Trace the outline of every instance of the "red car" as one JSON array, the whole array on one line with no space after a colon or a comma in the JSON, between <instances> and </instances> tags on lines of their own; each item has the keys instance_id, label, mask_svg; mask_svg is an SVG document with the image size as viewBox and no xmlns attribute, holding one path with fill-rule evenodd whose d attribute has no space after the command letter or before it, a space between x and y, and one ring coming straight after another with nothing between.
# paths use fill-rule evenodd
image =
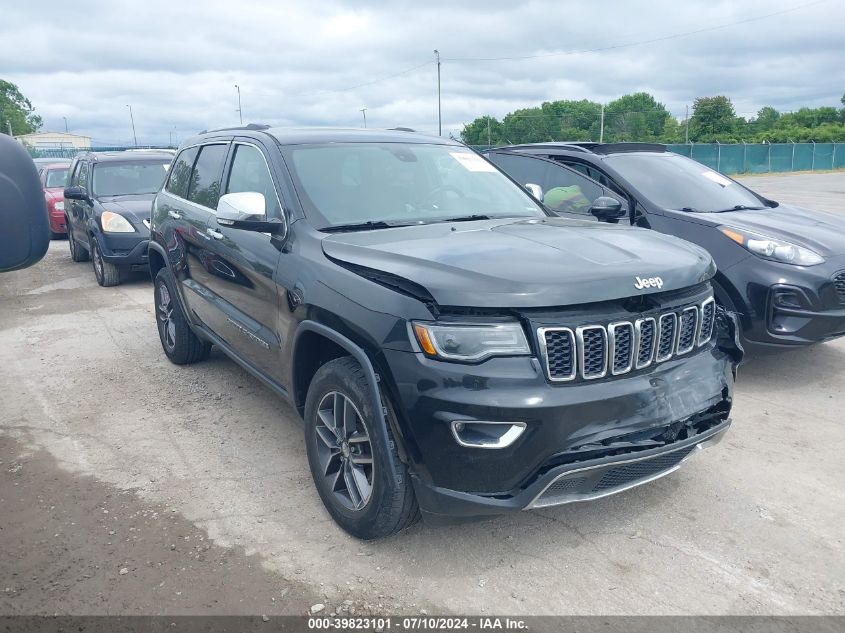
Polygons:
<instances>
[{"instance_id":1,"label":"red car","mask_svg":"<svg viewBox=\"0 0 845 633\"><path fill-rule=\"evenodd\" d=\"M51 233L51 238L55 239L67 234L64 209L64 190L70 161L64 162L57 161L41 167L40 172L41 182L44 189L48 212L49 225Z\"/></svg>"}]
</instances>

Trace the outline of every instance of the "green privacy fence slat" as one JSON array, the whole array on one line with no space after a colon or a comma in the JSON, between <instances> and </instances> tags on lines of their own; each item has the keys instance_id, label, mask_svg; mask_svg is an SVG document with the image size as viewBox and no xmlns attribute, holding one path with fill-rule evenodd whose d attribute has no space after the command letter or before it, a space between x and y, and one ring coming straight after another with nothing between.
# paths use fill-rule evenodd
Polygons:
<instances>
[{"instance_id":1,"label":"green privacy fence slat","mask_svg":"<svg viewBox=\"0 0 845 633\"><path fill-rule=\"evenodd\" d=\"M781 143L779 144L675 144L666 146L671 151L691 158L725 174L780 172L839 169L845 168L845 143Z\"/></svg>"}]
</instances>

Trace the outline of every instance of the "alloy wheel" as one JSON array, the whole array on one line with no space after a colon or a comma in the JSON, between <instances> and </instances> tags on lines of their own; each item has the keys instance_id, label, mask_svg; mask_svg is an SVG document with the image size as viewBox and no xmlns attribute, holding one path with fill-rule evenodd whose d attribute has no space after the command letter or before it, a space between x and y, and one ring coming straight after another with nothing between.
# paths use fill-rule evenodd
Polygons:
<instances>
[{"instance_id":1,"label":"alloy wheel","mask_svg":"<svg viewBox=\"0 0 845 633\"><path fill-rule=\"evenodd\" d=\"M324 479L333 495L345 508L358 511L364 508L372 497L373 480L373 455L371 443L365 420L356 406L348 397L339 392L333 391L323 397L318 407L317 413L318 419L315 428L318 456Z\"/></svg>"},{"instance_id":2,"label":"alloy wheel","mask_svg":"<svg viewBox=\"0 0 845 633\"><path fill-rule=\"evenodd\" d=\"M92 239L91 245L93 265L97 279L101 281L104 277L103 264L102 256L99 248L95 240Z\"/></svg>"},{"instance_id":3,"label":"alloy wheel","mask_svg":"<svg viewBox=\"0 0 845 633\"><path fill-rule=\"evenodd\" d=\"M162 340L167 350L171 351L175 348L176 328L173 318L173 302L169 291L165 283L160 283L158 287L157 316L159 324Z\"/></svg>"}]
</instances>

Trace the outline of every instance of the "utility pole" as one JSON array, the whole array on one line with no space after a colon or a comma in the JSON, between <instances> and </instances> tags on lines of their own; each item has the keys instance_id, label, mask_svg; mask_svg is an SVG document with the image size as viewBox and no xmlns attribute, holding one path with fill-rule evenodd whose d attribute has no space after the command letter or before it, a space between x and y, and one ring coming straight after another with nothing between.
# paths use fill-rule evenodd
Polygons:
<instances>
[{"instance_id":1,"label":"utility pole","mask_svg":"<svg viewBox=\"0 0 845 633\"><path fill-rule=\"evenodd\" d=\"M442 136L442 125L441 102L441 66L439 50L435 49L434 52L436 60L437 68L437 80L438 102L438 136Z\"/></svg>"},{"instance_id":2,"label":"utility pole","mask_svg":"<svg viewBox=\"0 0 845 633\"><path fill-rule=\"evenodd\" d=\"M68 126L67 119L66 117L62 117L64 121L65 128L65 132L68 133Z\"/></svg>"},{"instance_id":3,"label":"utility pole","mask_svg":"<svg viewBox=\"0 0 845 633\"><path fill-rule=\"evenodd\" d=\"M367 109L368 108L364 107L359 110L362 112L363 118L363 127L367 129L366 112Z\"/></svg>"},{"instance_id":4,"label":"utility pole","mask_svg":"<svg viewBox=\"0 0 845 633\"><path fill-rule=\"evenodd\" d=\"M491 127L490 118L491 118L488 114L487 121L487 131L488 143L488 147L492 147L491 136Z\"/></svg>"},{"instance_id":5,"label":"utility pole","mask_svg":"<svg viewBox=\"0 0 845 633\"><path fill-rule=\"evenodd\" d=\"M133 134L134 146L137 147L137 139L134 121L134 118L131 105L127 104L127 108L129 109L130 116L132 127Z\"/></svg>"},{"instance_id":6,"label":"utility pole","mask_svg":"<svg viewBox=\"0 0 845 633\"><path fill-rule=\"evenodd\" d=\"M689 145L689 107L690 106L686 105L685 124L686 129L685 136L685 143Z\"/></svg>"},{"instance_id":7,"label":"utility pole","mask_svg":"<svg viewBox=\"0 0 845 633\"><path fill-rule=\"evenodd\" d=\"M13 137L14 136L12 130L11 122L8 118L6 121L7 125L8 133L10 137Z\"/></svg>"},{"instance_id":8,"label":"utility pole","mask_svg":"<svg viewBox=\"0 0 845 633\"><path fill-rule=\"evenodd\" d=\"M603 103L601 106L600 133L600 138L598 142L603 143L604 128L605 114L605 106Z\"/></svg>"},{"instance_id":9,"label":"utility pole","mask_svg":"<svg viewBox=\"0 0 845 633\"><path fill-rule=\"evenodd\" d=\"M238 109L240 124L243 125L242 109L241 102L241 94L240 90L239 85L235 84L235 88L237 89L238 101Z\"/></svg>"}]
</instances>

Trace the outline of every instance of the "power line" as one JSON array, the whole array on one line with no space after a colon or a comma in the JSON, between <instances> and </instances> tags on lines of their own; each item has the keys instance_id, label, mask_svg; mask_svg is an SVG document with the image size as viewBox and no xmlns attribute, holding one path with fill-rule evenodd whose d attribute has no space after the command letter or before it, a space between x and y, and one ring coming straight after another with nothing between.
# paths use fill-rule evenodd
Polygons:
<instances>
[{"instance_id":1,"label":"power line","mask_svg":"<svg viewBox=\"0 0 845 633\"><path fill-rule=\"evenodd\" d=\"M482 57L463 57L443 58L444 61L463 62L479 62L516 61L560 56L576 54L600 52L660 42L712 31L761 20L827 2L830 0L815 0L811 2L787 8L781 10L736 21L644 40L589 49L575 49L550 53L519 56L480 58Z\"/></svg>"}]
</instances>

